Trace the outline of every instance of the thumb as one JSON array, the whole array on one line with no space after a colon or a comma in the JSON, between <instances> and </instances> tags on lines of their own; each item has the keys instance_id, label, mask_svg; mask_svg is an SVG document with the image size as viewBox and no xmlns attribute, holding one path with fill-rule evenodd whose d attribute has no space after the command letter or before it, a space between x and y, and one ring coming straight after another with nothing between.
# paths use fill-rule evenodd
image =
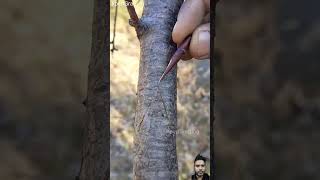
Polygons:
<instances>
[{"instance_id":1,"label":"thumb","mask_svg":"<svg viewBox=\"0 0 320 180\"><path fill-rule=\"evenodd\" d=\"M191 42L189 48L189 49L191 56L197 59L205 59L209 58L210 54L210 23L206 23L201 25L193 32Z\"/></svg>"}]
</instances>

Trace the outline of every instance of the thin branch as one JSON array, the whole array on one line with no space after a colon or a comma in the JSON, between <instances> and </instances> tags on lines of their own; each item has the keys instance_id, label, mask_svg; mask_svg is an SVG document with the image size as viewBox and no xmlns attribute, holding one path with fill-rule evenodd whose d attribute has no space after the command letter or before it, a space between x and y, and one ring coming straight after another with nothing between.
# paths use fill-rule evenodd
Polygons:
<instances>
[{"instance_id":1,"label":"thin branch","mask_svg":"<svg viewBox=\"0 0 320 180\"><path fill-rule=\"evenodd\" d=\"M115 46L116 29L117 14L118 10L118 1L120 0L117 0L116 4L117 4L115 11L114 22L113 36L113 40L109 43L113 45L112 46L111 52L113 55L113 52L118 50Z\"/></svg>"},{"instance_id":2,"label":"thin branch","mask_svg":"<svg viewBox=\"0 0 320 180\"><path fill-rule=\"evenodd\" d=\"M136 28L136 31L139 24L139 18L134 7L134 6L132 2L132 0L125 0L125 3L130 17L129 22L130 25Z\"/></svg>"}]
</instances>

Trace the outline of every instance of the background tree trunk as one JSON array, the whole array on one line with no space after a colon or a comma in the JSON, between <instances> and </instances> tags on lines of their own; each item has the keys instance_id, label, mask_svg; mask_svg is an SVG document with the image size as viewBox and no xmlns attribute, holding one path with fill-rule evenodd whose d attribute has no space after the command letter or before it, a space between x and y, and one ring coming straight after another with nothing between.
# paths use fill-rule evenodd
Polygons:
<instances>
[{"instance_id":1,"label":"background tree trunk","mask_svg":"<svg viewBox=\"0 0 320 180\"><path fill-rule=\"evenodd\" d=\"M134 124L135 132L134 180L151 180L155 179L160 180L171 180L178 179L178 169L176 149L177 110L176 109L176 69L167 75L164 80L159 83L158 82L177 46L172 41L171 34L178 12L183 0L164 0L160 1L156 0L145 0L143 14L138 26L137 31L140 40L141 52L138 87L138 102Z\"/></svg>"},{"instance_id":2,"label":"background tree trunk","mask_svg":"<svg viewBox=\"0 0 320 180\"><path fill-rule=\"evenodd\" d=\"M87 98L84 104L85 104L87 108L88 118L85 124L84 143L82 153L82 161L79 176L79 180L105 180L109 179L109 126L109 105L108 98L110 93L107 84L109 84L109 61L108 63L109 55L109 28L107 22L109 19L108 5L109 1L103 0L94 0L94 16L92 30L92 40L91 59L89 65Z\"/></svg>"}]
</instances>

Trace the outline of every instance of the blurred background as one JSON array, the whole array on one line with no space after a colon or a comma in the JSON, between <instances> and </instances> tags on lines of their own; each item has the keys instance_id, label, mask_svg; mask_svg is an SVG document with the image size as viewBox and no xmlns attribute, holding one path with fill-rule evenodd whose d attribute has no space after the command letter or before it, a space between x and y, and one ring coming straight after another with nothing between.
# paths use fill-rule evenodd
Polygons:
<instances>
[{"instance_id":1,"label":"blurred background","mask_svg":"<svg viewBox=\"0 0 320 180\"><path fill-rule=\"evenodd\" d=\"M319 92L320 68L320 14L318 10L320 2L316 0L303 1L293 0L223 0L218 4L215 64L215 117L215 150L217 165L217 179L228 180L262 180L266 179L297 180L304 179L313 180L320 179L320 144L320 96ZM9 180L34 180L73 179L79 169L82 138L82 128L86 115L82 102L86 94L87 71L90 55L91 42L92 2L83 0L56 1L16 0L1 0L0 6L0 179ZM139 44L134 30L127 22L128 16L124 7L119 7L116 28L115 46L119 49L111 55L110 74L111 80L111 179L130 180L132 169L132 126L136 100L135 96L138 73L139 55ZM209 134L208 130L209 106L209 61L179 62L178 79L178 129L177 142L180 179L185 179L193 170L192 165L195 155L200 152L209 157ZM110 6L110 40L113 36L115 8ZM143 1L141 0L136 6L141 15Z\"/></svg>"},{"instance_id":2,"label":"blurred background","mask_svg":"<svg viewBox=\"0 0 320 180\"><path fill-rule=\"evenodd\" d=\"M217 160L217 179L224 180L268 180L272 179L291 180L300 180L304 179L313 180L320 179L320 92L320 50L320 14L318 10L320 2L316 0L303 1L291 0L225 0L219 2L217 16L216 61L215 74L216 78L215 89L216 100L215 105L216 111L215 132L215 152Z\"/></svg>"},{"instance_id":3,"label":"blurred background","mask_svg":"<svg viewBox=\"0 0 320 180\"><path fill-rule=\"evenodd\" d=\"M91 1L83 0L72 0L66 1L60 0L50 1L28 0L1 0L0 5L0 150L0 180L62 180L73 179L79 170L82 139L82 124L86 117L85 109L82 103L86 95L87 73L90 56L91 40L91 29L93 5Z\"/></svg>"}]
</instances>

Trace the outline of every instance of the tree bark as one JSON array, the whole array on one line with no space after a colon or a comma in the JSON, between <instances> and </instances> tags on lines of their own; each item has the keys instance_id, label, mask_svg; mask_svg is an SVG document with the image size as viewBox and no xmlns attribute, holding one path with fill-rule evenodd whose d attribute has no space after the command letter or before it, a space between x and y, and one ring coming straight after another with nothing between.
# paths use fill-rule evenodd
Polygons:
<instances>
[{"instance_id":1,"label":"tree bark","mask_svg":"<svg viewBox=\"0 0 320 180\"><path fill-rule=\"evenodd\" d=\"M160 0L145 0L143 14L136 29L140 41L141 53L139 70L138 91L137 95L138 101L134 125L135 133L134 146L135 144L134 165L133 169L135 180L173 180L178 179L178 169L176 149L177 110L176 103L176 69L169 73L160 83L158 82L177 46L172 41L171 34L178 12L183 0Z\"/></svg>"},{"instance_id":2,"label":"tree bark","mask_svg":"<svg viewBox=\"0 0 320 180\"><path fill-rule=\"evenodd\" d=\"M92 30L92 42L91 57L89 65L87 98L84 103L87 109L88 118L85 123L84 142L82 152L82 160L79 175L77 179L84 180L109 180L109 129L109 105L108 98L110 93L108 88L109 80L109 72L108 74L109 66L109 29L108 25L109 15L108 8L109 1L105 0L94 0L94 14Z\"/></svg>"}]
</instances>

